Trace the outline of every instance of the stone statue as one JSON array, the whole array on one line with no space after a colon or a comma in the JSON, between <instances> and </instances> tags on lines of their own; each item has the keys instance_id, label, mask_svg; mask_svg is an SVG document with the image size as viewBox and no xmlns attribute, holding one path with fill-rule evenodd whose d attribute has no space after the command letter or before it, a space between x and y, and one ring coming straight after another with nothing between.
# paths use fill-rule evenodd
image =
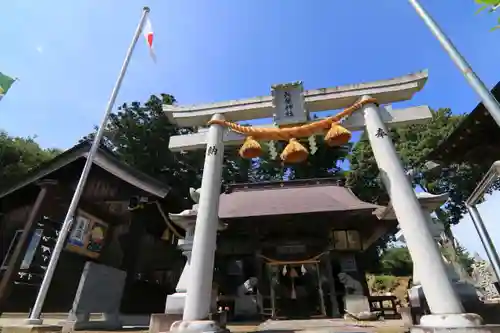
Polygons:
<instances>
[{"instance_id":1,"label":"stone statue","mask_svg":"<svg viewBox=\"0 0 500 333\"><path fill-rule=\"evenodd\" d=\"M363 295L364 293L363 288L360 282L353 278L348 274L343 272L342 272L338 274L339 280L345 287L346 293L346 294L351 295Z\"/></svg>"},{"instance_id":2,"label":"stone statue","mask_svg":"<svg viewBox=\"0 0 500 333\"><path fill-rule=\"evenodd\" d=\"M201 188L198 189L190 188L189 191L191 199L196 203L194 204L199 204L199 203ZM193 208L194 210L194 207Z\"/></svg>"},{"instance_id":3,"label":"stone statue","mask_svg":"<svg viewBox=\"0 0 500 333\"><path fill-rule=\"evenodd\" d=\"M338 274L339 280L345 287L346 294L344 296L344 305L345 319L349 318L357 320L378 320L380 314L376 312L371 312L370 305L368 299L368 297L364 295L364 291L361 283L346 273L342 272Z\"/></svg>"},{"instance_id":4,"label":"stone statue","mask_svg":"<svg viewBox=\"0 0 500 333\"><path fill-rule=\"evenodd\" d=\"M254 288L256 288L259 280L255 277L251 277L237 288L237 297L235 300L235 316L254 316L258 314L260 306L260 295L258 291L254 293Z\"/></svg>"},{"instance_id":5,"label":"stone statue","mask_svg":"<svg viewBox=\"0 0 500 333\"><path fill-rule=\"evenodd\" d=\"M238 292L245 290L245 293L248 293L253 291L253 287L254 288L257 286L258 280L256 277L250 277L243 285L238 288Z\"/></svg>"}]
</instances>

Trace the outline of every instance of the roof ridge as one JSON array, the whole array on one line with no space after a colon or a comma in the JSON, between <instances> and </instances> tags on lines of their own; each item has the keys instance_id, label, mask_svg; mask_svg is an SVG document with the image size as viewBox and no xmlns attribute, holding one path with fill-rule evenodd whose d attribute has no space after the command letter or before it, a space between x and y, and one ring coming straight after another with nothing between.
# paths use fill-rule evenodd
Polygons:
<instances>
[{"instance_id":1,"label":"roof ridge","mask_svg":"<svg viewBox=\"0 0 500 333\"><path fill-rule=\"evenodd\" d=\"M91 147L91 141L87 139L80 142L76 145L58 155L52 159L38 165L21 178L5 187L0 190L0 198L19 190L39 179L47 176L71 163L81 158L88 159L87 155ZM111 163L136 179L156 188L155 192L164 194L170 192L170 186L135 168L120 160L117 154L101 143L98 148L95 163L97 166L99 157L106 159L108 164ZM128 181L115 174L114 175L126 182ZM106 172L114 173L108 170ZM159 196L163 195L155 194Z\"/></svg>"},{"instance_id":2,"label":"roof ridge","mask_svg":"<svg viewBox=\"0 0 500 333\"><path fill-rule=\"evenodd\" d=\"M225 193L248 191L257 190L280 189L290 188L305 187L323 186L327 185L339 187L343 187L344 179L339 179L339 177L330 177L326 178L315 178L303 179L285 180L271 181L248 183L231 184L227 185L225 189Z\"/></svg>"}]
</instances>

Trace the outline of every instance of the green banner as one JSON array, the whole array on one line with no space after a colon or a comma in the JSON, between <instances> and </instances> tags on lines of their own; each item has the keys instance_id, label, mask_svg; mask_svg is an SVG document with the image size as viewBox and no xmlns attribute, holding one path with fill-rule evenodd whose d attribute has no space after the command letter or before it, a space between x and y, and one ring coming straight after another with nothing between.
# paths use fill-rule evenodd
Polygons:
<instances>
[{"instance_id":1,"label":"green banner","mask_svg":"<svg viewBox=\"0 0 500 333\"><path fill-rule=\"evenodd\" d=\"M12 85L12 84L17 80L0 72L0 99L5 95Z\"/></svg>"}]
</instances>

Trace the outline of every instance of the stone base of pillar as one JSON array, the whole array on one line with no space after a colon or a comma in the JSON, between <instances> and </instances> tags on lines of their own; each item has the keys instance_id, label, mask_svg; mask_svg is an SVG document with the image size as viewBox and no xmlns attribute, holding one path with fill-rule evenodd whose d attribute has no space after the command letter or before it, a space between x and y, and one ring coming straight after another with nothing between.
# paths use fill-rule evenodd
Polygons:
<instances>
[{"instance_id":1,"label":"stone base of pillar","mask_svg":"<svg viewBox=\"0 0 500 333\"><path fill-rule=\"evenodd\" d=\"M68 317L64 320L58 323L63 327L63 333L68 332L73 332L79 330L119 330L123 328L119 313L115 312L113 313L103 313L101 320L90 320L90 313L77 313L79 314L70 313Z\"/></svg>"},{"instance_id":2,"label":"stone base of pillar","mask_svg":"<svg viewBox=\"0 0 500 333\"><path fill-rule=\"evenodd\" d=\"M178 321L173 323L170 329L170 332L175 333L227 333L231 332L226 328L221 328L217 322L212 320L196 320L194 321Z\"/></svg>"},{"instance_id":3,"label":"stone base of pillar","mask_svg":"<svg viewBox=\"0 0 500 333\"><path fill-rule=\"evenodd\" d=\"M0 329L2 329L2 333L58 333L62 331L62 327L61 326L53 325L12 325L8 326L4 326Z\"/></svg>"},{"instance_id":4,"label":"stone base of pillar","mask_svg":"<svg viewBox=\"0 0 500 333\"><path fill-rule=\"evenodd\" d=\"M43 325L43 319L38 318L34 319L30 318L28 318L24 320L24 324L29 325L34 325L36 326Z\"/></svg>"},{"instance_id":5,"label":"stone base of pillar","mask_svg":"<svg viewBox=\"0 0 500 333\"><path fill-rule=\"evenodd\" d=\"M165 308L165 313L170 314L178 314L182 315L184 311L185 301L187 294L188 293L182 292L177 292L175 293L167 296L167 298Z\"/></svg>"},{"instance_id":6,"label":"stone base of pillar","mask_svg":"<svg viewBox=\"0 0 500 333\"><path fill-rule=\"evenodd\" d=\"M420 325L414 326L410 329L410 333L429 333L433 332L438 333L451 333L449 332L464 333L500 333L500 325L484 325L481 317L477 314L465 313L460 314L448 314L444 315L440 314L423 316L420 321Z\"/></svg>"},{"instance_id":7,"label":"stone base of pillar","mask_svg":"<svg viewBox=\"0 0 500 333\"><path fill-rule=\"evenodd\" d=\"M169 332L171 327L173 323L182 320L182 314L174 314L158 313L156 314L151 314L150 316L149 333L162 333Z\"/></svg>"}]
</instances>

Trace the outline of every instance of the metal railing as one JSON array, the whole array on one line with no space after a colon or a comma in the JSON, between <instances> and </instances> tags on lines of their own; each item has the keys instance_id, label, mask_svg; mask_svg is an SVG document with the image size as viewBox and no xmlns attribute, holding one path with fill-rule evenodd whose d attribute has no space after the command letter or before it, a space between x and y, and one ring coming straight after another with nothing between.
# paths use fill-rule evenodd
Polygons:
<instances>
[{"instance_id":1,"label":"metal railing","mask_svg":"<svg viewBox=\"0 0 500 333\"><path fill-rule=\"evenodd\" d=\"M477 205L491 186L496 182L500 175L500 161L495 161L486 174L476 187L470 197L466 200L465 204L475 228L480 238L482 244L485 250L494 272L497 279L500 283L500 259L492 240L486 228L477 208Z\"/></svg>"}]
</instances>

